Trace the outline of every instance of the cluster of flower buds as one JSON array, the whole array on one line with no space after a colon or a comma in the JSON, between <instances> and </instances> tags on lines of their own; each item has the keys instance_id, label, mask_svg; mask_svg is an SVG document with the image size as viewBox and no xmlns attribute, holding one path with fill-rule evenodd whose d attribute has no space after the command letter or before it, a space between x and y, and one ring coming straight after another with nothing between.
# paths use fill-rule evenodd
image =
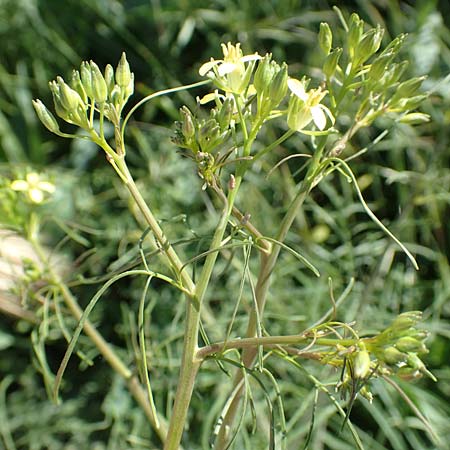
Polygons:
<instances>
[{"instance_id":1,"label":"cluster of flower buds","mask_svg":"<svg viewBox=\"0 0 450 450\"><path fill-rule=\"evenodd\" d=\"M96 111L103 115L115 125L119 124L121 111L134 90L134 76L131 71L124 52L115 70L108 63L103 74L95 62L82 62L80 71L74 70L70 82L66 83L61 76L49 83L53 98L56 115L70 124L74 124L86 130L93 130L94 111ZM33 105L41 122L50 131L56 134L63 135L60 130L56 119L40 100L34 100Z\"/></svg>"},{"instance_id":2,"label":"cluster of flower buds","mask_svg":"<svg viewBox=\"0 0 450 450\"><path fill-rule=\"evenodd\" d=\"M271 60L271 55L269 54L259 61L257 71L256 69L253 82L257 95L257 113L259 117L266 117L278 106L285 96L287 92L288 70L287 64L283 63L281 66L276 62Z\"/></svg>"},{"instance_id":3,"label":"cluster of flower buds","mask_svg":"<svg viewBox=\"0 0 450 450\"><path fill-rule=\"evenodd\" d=\"M424 330L420 330L416 326L422 317L421 311L410 311L399 315L387 329L375 337L369 339L370 346L370 350L376 357L379 363L391 372L395 373L400 377L407 380L416 379L425 375L436 381L435 377L426 367L419 357L419 355L429 353L423 341L428 337L428 332Z\"/></svg>"},{"instance_id":4,"label":"cluster of flower buds","mask_svg":"<svg viewBox=\"0 0 450 450\"><path fill-rule=\"evenodd\" d=\"M320 24L319 39L320 47L325 55L323 71L329 84L333 78L337 83L333 93L341 100L345 94L342 90L351 90L357 93L359 100L359 109L355 117L362 125L369 125L383 113L404 113L400 120L405 123L414 123L425 122L429 120L429 115L418 113L411 113L427 96L418 92L424 77L415 77L406 81L400 81L408 63L404 61L399 63L394 62L407 36L402 34L395 38L383 51L378 53L380 48L384 32L380 26L364 30L365 24L355 12L350 18L344 48L332 48L333 37L330 27L325 23ZM344 54L345 60L341 61ZM341 68L340 62L344 63Z\"/></svg>"},{"instance_id":5,"label":"cluster of flower buds","mask_svg":"<svg viewBox=\"0 0 450 450\"><path fill-rule=\"evenodd\" d=\"M217 106L211 110L208 118L200 119L194 116L190 110L184 105L180 110L182 120L176 123L175 135L173 139L174 143L180 147L189 151L185 154L197 163L199 176L205 180L207 184L212 184L215 173L230 153L226 153L223 157L220 157L220 152L224 147L231 135L234 124L234 101L231 97L227 97L222 100L217 96L216 101Z\"/></svg>"}]
</instances>

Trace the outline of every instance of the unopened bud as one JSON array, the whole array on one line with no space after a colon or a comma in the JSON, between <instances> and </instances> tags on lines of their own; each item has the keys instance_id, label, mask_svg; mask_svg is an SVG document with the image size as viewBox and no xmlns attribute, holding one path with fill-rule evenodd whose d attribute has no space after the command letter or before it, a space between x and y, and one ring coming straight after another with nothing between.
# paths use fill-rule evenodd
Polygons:
<instances>
[{"instance_id":1,"label":"unopened bud","mask_svg":"<svg viewBox=\"0 0 450 450\"><path fill-rule=\"evenodd\" d=\"M320 25L319 36L318 35L319 44L322 50L325 54L326 55L328 55L331 49L332 45L332 33L328 23L324 22L323 21Z\"/></svg>"},{"instance_id":2,"label":"unopened bud","mask_svg":"<svg viewBox=\"0 0 450 450\"><path fill-rule=\"evenodd\" d=\"M385 71L386 68L393 58L394 55L392 51L379 56L371 65L368 74L368 78L374 81L380 80Z\"/></svg>"},{"instance_id":3,"label":"unopened bud","mask_svg":"<svg viewBox=\"0 0 450 450\"><path fill-rule=\"evenodd\" d=\"M271 55L267 54L263 59L259 61L257 69L256 69L253 81L254 86L258 94L260 94L265 91L266 91L274 75L275 70L277 66L271 60Z\"/></svg>"},{"instance_id":4,"label":"unopened bud","mask_svg":"<svg viewBox=\"0 0 450 450\"><path fill-rule=\"evenodd\" d=\"M91 61L90 62L92 81L92 95L95 101L100 104L104 103L107 99L108 94L108 90L106 82L99 68L95 62Z\"/></svg>"},{"instance_id":5,"label":"unopened bud","mask_svg":"<svg viewBox=\"0 0 450 450\"><path fill-rule=\"evenodd\" d=\"M71 112L75 112L79 106L84 106L83 101L78 93L67 85L61 77L57 77L57 80L59 88L59 92L62 105L67 111Z\"/></svg>"},{"instance_id":6,"label":"unopened bud","mask_svg":"<svg viewBox=\"0 0 450 450\"><path fill-rule=\"evenodd\" d=\"M194 136L195 132L195 128L193 120L192 114L189 109L185 106L183 106L180 110L181 113L183 117L182 127L181 130L184 137L187 141Z\"/></svg>"},{"instance_id":7,"label":"unopened bud","mask_svg":"<svg viewBox=\"0 0 450 450\"><path fill-rule=\"evenodd\" d=\"M392 346L391 346L384 349L383 354L383 358L386 363L391 364L395 364L405 362L407 358L407 354L403 353L396 348Z\"/></svg>"},{"instance_id":8,"label":"unopened bud","mask_svg":"<svg viewBox=\"0 0 450 450\"><path fill-rule=\"evenodd\" d=\"M71 83L71 87L79 94L81 98L84 103L87 103L88 101L87 95L80 77L80 73L76 70L73 70L72 74Z\"/></svg>"},{"instance_id":9,"label":"unopened bud","mask_svg":"<svg viewBox=\"0 0 450 450\"><path fill-rule=\"evenodd\" d=\"M428 352L424 344L420 341L412 337L408 336L403 336L405 337L401 337L395 344L395 347L399 350L403 352L414 352L424 353Z\"/></svg>"},{"instance_id":10,"label":"unopened bud","mask_svg":"<svg viewBox=\"0 0 450 450\"><path fill-rule=\"evenodd\" d=\"M48 110L42 102L38 99L32 101L34 108L39 118L42 123L49 131L57 134L60 132L58 124L55 118L52 113Z\"/></svg>"},{"instance_id":11,"label":"unopened bud","mask_svg":"<svg viewBox=\"0 0 450 450\"><path fill-rule=\"evenodd\" d=\"M366 378L370 371L370 364L371 362L369 353L364 349L357 352L353 360L354 368L354 374L355 378L362 379Z\"/></svg>"},{"instance_id":12,"label":"unopened bud","mask_svg":"<svg viewBox=\"0 0 450 450\"><path fill-rule=\"evenodd\" d=\"M364 34L361 40L357 46L355 50L355 65L359 65L364 63L367 59L377 52L381 44L382 38L385 31L378 25L377 27L370 30Z\"/></svg>"},{"instance_id":13,"label":"unopened bud","mask_svg":"<svg viewBox=\"0 0 450 450\"><path fill-rule=\"evenodd\" d=\"M390 327L396 331L402 331L412 327L422 320L422 311L408 311L397 316Z\"/></svg>"},{"instance_id":14,"label":"unopened bud","mask_svg":"<svg viewBox=\"0 0 450 450\"><path fill-rule=\"evenodd\" d=\"M343 50L342 48L335 48L327 57L324 63L323 67L323 71L325 75L327 78L331 78L334 74L336 70L339 60L342 54Z\"/></svg>"},{"instance_id":15,"label":"unopened bud","mask_svg":"<svg viewBox=\"0 0 450 450\"><path fill-rule=\"evenodd\" d=\"M131 72L129 64L126 58L125 51L122 54L115 72L116 82L120 87L125 88L129 86L131 79Z\"/></svg>"},{"instance_id":16,"label":"unopened bud","mask_svg":"<svg viewBox=\"0 0 450 450\"><path fill-rule=\"evenodd\" d=\"M399 121L401 123L412 125L429 122L431 117L427 114L421 113L410 113L410 114L403 115Z\"/></svg>"},{"instance_id":17,"label":"unopened bud","mask_svg":"<svg viewBox=\"0 0 450 450\"><path fill-rule=\"evenodd\" d=\"M83 85L83 87L88 97L92 98L93 97L92 90L92 77L91 68L88 62L84 61L81 64L80 72L81 76L81 80Z\"/></svg>"},{"instance_id":18,"label":"unopened bud","mask_svg":"<svg viewBox=\"0 0 450 450\"><path fill-rule=\"evenodd\" d=\"M423 81L426 77L415 77L413 78L408 80L404 82L399 85L396 91L396 96L406 98L406 97L410 97L416 94L417 91L420 87Z\"/></svg>"},{"instance_id":19,"label":"unopened bud","mask_svg":"<svg viewBox=\"0 0 450 450\"><path fill-rule=\"evenodd\" d=\"M276 74L270 84L269 89L269 96L272 108L275 108L281 101L285 97L288 87L287 83L288 75L287 64L283 63L281 67Z\"/></svg>"},{"instance_id":20,"label":"unopened bud","mask_svg":"<svg viewBox=\"0 0 450 450\"><path fill-rule=\"evenodd\" d=\"M105 67L105 76L104 76L107 87L108 94L110 97L115 86L114 77L114 71L113 67L109 64Z\"/></svg>"},{"instance_id":21,"label":"unopened bud","mask_svg":"<svg viewBox=\"0 0 450 450\"><path fill-rule=\"evenodd\" d=\"M359 44L363 31L364 22L362 21L356 13L353 13L350 18L350 24L347 39L349 50L351 58L354 54L354 51L357 45Z\"/></svg>"}]
</instances>

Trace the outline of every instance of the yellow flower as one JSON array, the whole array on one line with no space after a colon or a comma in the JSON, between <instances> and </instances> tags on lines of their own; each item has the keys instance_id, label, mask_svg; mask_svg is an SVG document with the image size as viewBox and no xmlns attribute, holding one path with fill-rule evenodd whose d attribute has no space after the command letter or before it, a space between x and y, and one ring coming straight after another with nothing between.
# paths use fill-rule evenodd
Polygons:
<instances>
[{"instance_id":1,"label":"yellow flower","mask_svg":"<svg viewBox=\"0 0 450 450\"><path fill-rule=\"evenodd\" d=\"M292 95L289 103L287 121L290 128L296 131L301 131L312 121L320 131L326 129L327 115L333 124L334 118L330 110L324 105L320 103L327 93L321 87L307 91L305 88L305 82L293 78L289 78L287 83Z\"/></svg>"},{"instance_id":2,"label":"yellow flower","mask_svg":"<svg viewBox=\"0 0 450 450\"><path fill-rule=\"evenodd\" d=\"M216 60L212 58L209 62L204 63L199 69L199 73L202 77L206 75L214 79L221 88L226 91L238 94L244 92L248 85L254 65L254 61L261 59L261 56L256 53L244 56L240 47L240 43L233 45L229 42L226 45L221 43L224 56L222 60ZM246 66L247 61L252 63Z\"/></svg>"},{"instance_id":3,"label":"yellow flower","mask_svg":"<svg viewBox=\"0 0 450 450\"><path fill-rule=\"evenodd\" d=\"M39 204L43 202L46 193L52 194L55 190L55 186L50 182L41 180L40 175L34 172L31 172L26 175L25 180L15 180L11 183L10 187L15 191L19 191L26 192L29 199L32 203Z\"/></svg>"}]
</instances>

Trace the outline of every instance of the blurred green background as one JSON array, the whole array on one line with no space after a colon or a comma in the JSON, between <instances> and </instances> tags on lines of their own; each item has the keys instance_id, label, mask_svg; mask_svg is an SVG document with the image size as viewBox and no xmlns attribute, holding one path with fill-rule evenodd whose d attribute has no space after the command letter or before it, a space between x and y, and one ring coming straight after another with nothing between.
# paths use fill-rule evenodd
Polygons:
<instances>
[{"instance_id":1,"label":"blurred green background","mask_svg":"<svg viewBox=\"0 0 450 450\"><path fill-rule=\"evenodd\" d=\"M370 144L386 126L390 133L351 164L371 208L416 255L421 269L417 273L395 245L367 218L347 182L334 176L316 188L289 236L289 243L304 252L323 274L318 280L286 254L273 282L272 297L278 300L268 304L266 327L273 333L298 333L329 309L328 276L338 294L354 276L355 286L339 313L339 320L357 320L359 329L376 332L401 311L423 309L426 327L431 333L427 365L439 380L400 384L443 440L442 447L432 442L415 414L391 387L377 380L373 383L374 405L357 401L351 416L367 449L420 450L448 448L450 400L450 228L448 224L450 209L450 4L446 1L359 0L338 3L345 16L356 11L368 24L386 27L385 42L403 32L410 33L402 58L409 60L409 76L428 75L423 89L432 93L421 110L431 115L431 122L414 128L382 122L357 136L352 143L356 151ZM220 42L240 41L245 52L273 53L274 60L288 62L291 76L306 74L314 79L318 71L317 32L321 21L328 21L334 30L340 27L330 1L258 0L151 0L147 1L79 0L0 0L0 175L3 184L29 169L45 172L58 188L55 199L42 210L46 243L66 255L70 282L81 304L85 306L100 285L87 283L84 277L99 277L134 263L138 253L137 244L143 229L130 213L132 207L103 156L87 142L58 139L43 128L32 109L31 100L36 97L51 105L48 81L59 75L66 77L85 60L93 59L100 67L116 63L124 50L135 74L136 92L129 104L156 90L198 81L198 67L211 57L221 57ZM56 371L67 344L55 325L40 343L30 341L40 327L4 315L0 316L0 449L159 449L158 441L121 381L98 356L87 338L81 339L80 350L96 361L92 367L73 357L65 376L62 405L54 406L47 398L37 351L44 342L49 371ZM187 256L194 256L203 246L196 236L208 237L217 219L191 163L181 157L170 140L181 104L193 106L200 91L159 98L135 114L127 132L129 164L145 195L174 240L193 239L182 248ZM154 284L147 312L149 358L157 407L169 412L177 380L181 344L183 301L167 287ZM136 317L142 279L118 283L97 307L92 318L107 339L114 343L132 369L137 364ZM197 384L185 439L185 449L207 449L215 421L230 388L230 379L212 363L206 363ZM274 155L253 179L240 203L242 211L259 206L253 221L267 231L274 228L287 197L293 190L299 163L294 161L267 182L262 179L281 155ZM267 361L279 382L285 406L289 449L301 449L310 425L314 389L307 377L278 361ZM242 274L242 255L228 260L222 257L209 298L215 322L206 325L206 331L220 338L234 306L228 294L237 291ZM332 403L320 396L310 449L350 450L355 447L347 431L339 433L341 422ZM262 417L253 436L250 427L243 429L234 449L267 449L267 415L262 398L259 404ZM336 381L340 375L325 368L305 365L322 380ZM236 326L245 329L245 310L239 312ZM43 309L31 302L27 305L39 318ZM269 140L278 132L270 127L264 137ZM286 151L300 144L295 138ZM0 225L12 226L3 216Z\"/></svg>"}]
</instances>

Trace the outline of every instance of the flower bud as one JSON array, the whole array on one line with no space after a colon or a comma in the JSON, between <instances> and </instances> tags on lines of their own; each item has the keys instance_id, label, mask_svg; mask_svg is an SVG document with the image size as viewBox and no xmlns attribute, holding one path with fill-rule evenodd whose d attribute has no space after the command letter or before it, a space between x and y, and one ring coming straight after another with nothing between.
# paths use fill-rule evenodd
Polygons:
<instances>
[{"instance_id":1,"label":"flower bud","mask_svg":"<svg viewBox=\"0 0 450 450\"><path fill-rule=\"evenodd\" d=\"M60 91L58 83L56 81L53 81L49 82L49 87L52 93L53 100L55 109L57 115L64 120L67 120L68 116L68 112L64 107L61 101Z\"/></svg>"},{"instance_id":2,"label":"flower bud","mask_svg":"<svg viewBox=\"0 0 450 450\"><path fill-rule=\"evenodd\" d=\"M366 60L370 58L373 54L377 52L381 44L382 39L384 31L379 25L375 28L371 29L366 33L363 36L356 48L354 58L355 59L354 64L357 65L363 64Z\"/></svg>"},{"instance_id":3,"label":"flower bud","mask_svg":"<svg viewBox=\"0 0 450 450\"><path fill-rule=\"evenodd\" d=\"M188 141L195 135L195 128L193 120L192 114L189 109L185 106L183 106L180 110L181 113L183 117L182 126L181 130L183 135L187 142Z\"/></svg>"},{"instance_id":4,"label":"flower bud","mask_svg":"<svg viewBox=\"0 0 450 450\"><path fill-rule=\"evenodd\" d=\"M336 70L339 60L342 54L343 50L342 48L335 48L327 57L324 63L323 67L323 71L325 75L327 78L331 78L334 74Z\"/></svg>"},{"instance_id":5,"label":"flower bud","mask_svg":"<svg viewBox=\"0 0 450 450\"><path fill-rule=\"evenodd\" d=\"M420 113L411 113L403 116L399 121L401 123L412 125L428 122L430 121L430 117L428 114Z\"/></svg>"},{"instance_id":6,"label":"flower bud","mask_svg":"<svg viewBox=\"0 0 450 450\"><path fill-rule=\"evenodd\" d=\"M397 331L402 331L407 329L415 325L422 320L422 311L408 311L397 316L394 320L390 328L391 328Z\"/></svg>"},{"instance_id":7,"label":"flower bud","mask_svg":"<svg viewBox=\"0 0 450 450\"><path fill-rule=\"evenodd\" d=\"M328 55L331 49L332 45L332 33L328 23L324 22L323 21L320 25L319 36L318 35L319 44L322 50L325 54L326 55Z\"/></svg>"},{"instance_id":8,"label":"flower bud","mask_svg":"<svg viewBox=\"0 0 450 450\"><path fill-rule=\"evenodd\" d=\"M80 70L83 87L88 97L92 98L93 97L92 90L92 77L91 68L88 62L84 61L81 63L81 67Z\"/></svg>"},{"instance_id":9,"label":"flower bud","mask_svg":"<svg viewBox=\"0 0 450 450\"><path fill-rule=\"evenodd\" d=\"M216 119L218 122L221 130L224 131L228 129L230 125L232 119L234 106L234 101L231 97L227 97L221 106Z\"/></svg>"},{"instance_id":10,"label":"flower bud","mask_svg":"<svg viewBox=\"0 0 450 450\"><path fill-rule=\"evenodd\" d=\"M131 76L131 72L129 64L126 58L125 51L122 54L115 72L116 82L121 88L127 88L129 85L132 78Z\"/></svg>"},{"instance_id":11,"label":"flower bud","mask_svg":"<svg viewBox=\"0 0 450 450\"><path fill-rule=\"evenodd\" d=\"M416 94L417 91L420 87L423 81L426 77L421 76L423 77L415 77L408 80L404 82L399 84L396 91L396 96L400 98L408 98Z\"/></svg>"},{"instance_id":12,"label":"flower bud","mask_svg":"<svg viewBox=\"0 0 450 450\"><path fill-rule=\"evenodd\" d=\"M374 81L379 81L382 77L385 72L387 65L390 63L394 56L394 53L391 51L386 53L379 56L371 65L368 74L368 78Z\"/></svg>"},{"instance_id":13,"label":"flower bud","mask_svg":"<svg viewBox=\"0 0 450 450\"><path fill-rule=\"evenodd\" d=\"M114 77L114 71L113 67L109 64L105 67L105 76L104 76L107 87L108 94L110 97L115 86Z\"/></svg>"},{"instance_id":14,"label":"flower bud","mask_svg":"<svg viewBox=\"0 0 450 450\"><path fill-rule=\"evenodd\" d=\"M271 55L267 54L262 60L260 60L254 76L253 83L258 94L261 94L266 91L274 75L275 69L276 71L275 63L271 61Z\"/></svg>"},{"instance_id":15,"label":"flower bud","mask_svg":"<svg viewBox=\"0 0 450 450\"><path fill-rule=\"evenodd\" d=\"M424 353L428 352L424 344L420 341L412 337L408 336L403 336L405 337L401 337L395 344L395 347L399 350L403 352L414 352Z\"/></svg>"},{"instance_id":16,"label":"flower bud","mask_svg":"<svg viewBox=\"0 0 450 450\"><path fill-rule=\"evenodd\" d=\"M357 352L353 360L354 370L354 377L360 379L364 379L369 375L370 369L370 364L371 362L369 353L363 348Z\"/></svg>"},{"instance_id":17,"label":"flower bud","mask_svg":"<svg viewBox=\"0 0 450 450\"><path fill-rule=\"evenodd\" d=\"M396 374L403 380L408 381L410 381L418 379L422 377L422 375L419 370L409 367L401 367L401 368L397 370Z\"/></svg>"},{"instance_id":18,"label":"flower bud","mask_svg":"<svg viewBox=\"0 0 450 450\"><path fill-rule=\"evenodd\" d=\"M287 84L288 76L287 64L283 63L281 67L275 75L272 80L269 87L269 96L271 103L271 108L276 108L285 96L288 88Z\"/></svg>"},{"instance_id":19,"label":"flower bud","mask_svg":"<svg viewBox=\"0 0 450 450\"><path fill-rule=\"evenodd\" d=\"M436 377L429 371L428 370L425 365L415 353L409 353L408 355L408 359L407 363L409 368L417 370L421 373L426 375L434 381L437 381Z\"/></svg>"},{"instance_id":20,"label":"flower bud","mask_svg":"<svg viewBox=\"0 0 450 450\"><path fill-rule=\"evenodd\" d=\"M396 348L392 346L390 346L383 350L383 358L385 362L391 365L404 362L408 359L406 354L401 352Z\"/></svg>"},{"instance_id":21,"label":"flower bud","mask_svg":"<svg viewBox=\"0 0 450 450\"><path fill-rule=\"evenodd\" d=\"M85 102L85 105L88 101L87 95L80 77L80 73L78 71L74 70L72 72L71 84L70 82L72 88L79 94L84 104Z\"/></svg>"},{"instance_id":22,"label":"flower bud","mask_svg":"<svg viewBox=\"0 0 450 450\"><path fill-rule=\"evenodd\" d=\"M104 103L107 99L108 94L108 90L106 82L99 68L95 62L90 61L91 72L92 82L92 96L96 102L100 104Z\"/></svg>"},{"instance_id":23,"label":"flower bud","mask_svg":"<svg viewBox=\"0 0 450 450\"><path fill-rule=\"evenodd\" d=\"M350 18L350 23L349 30L347 36L347 40L349 49L349 53L352 58L354 54L354 50L360 41L363 31L364 22L359 17L356 13L353 13Z\"/></svg>"},{"instance_id":24,"label":"flower bud","mask_svg":"<svg viewBox=\"0 0 450 450\"><path fill-rule=\"evenodd\" d=\"M385 74L384 79L385 77L384 83L386 87L392 86L392 85L398 81L405 71L407 66L409 65L408 61L402 61L401 63L393 64L391 66L388 72Z\"/></svg>"},{"instance_id":25,"label":"flower bud","mask_svg":"<svg viewBox=\"0 0 450 450\"><path fill-rule=\"evenodd\" d=\"M76 112L79 106L83 107L85 106L83 101L78 93L67 85L61 77L57 77L57 81L59 89L60 98L62 106L69 112Z\"/></svg>"},{"instance_id":26,"label":"flower bud","mask_svg":"<svg viewBox=\"0 0 450 450\"><path fill-rule=\"evenodd\" d=\"M35 110L39 118L42 123L49 131L57 134L60 132L58 124L54 116L45 106L41 101L42 100L37 99L32 101Z\"/></svg>"}]
</instances>

